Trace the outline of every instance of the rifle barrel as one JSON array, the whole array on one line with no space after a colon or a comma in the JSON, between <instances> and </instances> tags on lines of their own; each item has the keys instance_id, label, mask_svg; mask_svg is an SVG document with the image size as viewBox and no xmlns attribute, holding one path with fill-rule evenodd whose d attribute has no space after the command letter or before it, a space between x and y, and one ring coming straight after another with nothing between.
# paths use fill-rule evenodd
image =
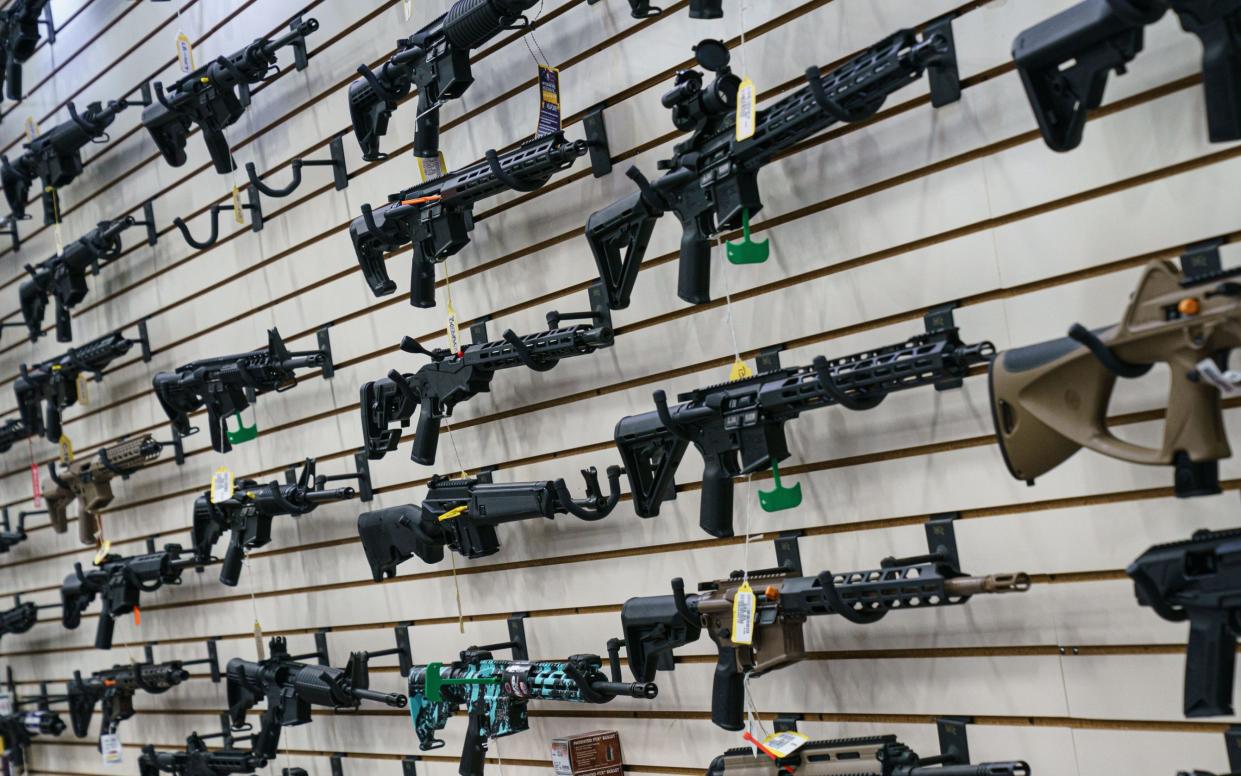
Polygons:
<instances>
[{"instance_id":1,"label":"rifle barrel","mask_svg":"<svg viewBox=\"0 0 1241 776\"><path fill-rule=\"evenodd\" d=\"M407 700L406 696L398 693L384 693L367 689L360 689L354 688L351 693L360 700L369 700L384 703L392 707L401 708L407 706Z\"/></svg>"},{"instance_id":2,"label":"rifle barrel","mask_svg":"<svg viewBox=\"0 0 1241 776\"><path fill-rule=\"evenodd\" d=\"M969 596L977 594L982 594L1016 592L1023 592L1029 589L1031 583L1029 575L1023 572L996 574L980 577L961 577L945 580L945 592L953 596Z\"/></svg>"},{"instance_id":3,"label":"rifle barrel","mask_svg":"<svg viewBox=\"0 0 1241 776\"><path fill-rule=\"evenodd\" d=\"M623 696L636 698L653 699L658 695L658 688L653 682L641 683L633 683L601 681L591 683L591 689L602 694L613 696Z\"/></svg>"}]
</instances>

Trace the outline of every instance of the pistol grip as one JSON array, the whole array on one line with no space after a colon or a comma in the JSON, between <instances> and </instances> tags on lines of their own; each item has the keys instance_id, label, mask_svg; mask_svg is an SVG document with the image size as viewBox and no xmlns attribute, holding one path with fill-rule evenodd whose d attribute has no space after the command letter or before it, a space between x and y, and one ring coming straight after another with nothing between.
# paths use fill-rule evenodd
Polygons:
<instances>
[{"instance_id":1,"label":"pistol grip","mask_svg":"<svg viewBox=\"0 0 1241 776\"><path fill-rule=\"evenodd\" d=\"M737 648L721 642L718 646L719 653L713 681L711 714L713 723L726 730L737 731L744 728L744 675L738 670L735 652Z\"/></svg>"},{"instance_id":2,"label":"pistol grip","mask_svg":"<svg viewBox=\"0 0 1241 776\"><path fill-rule=\"evenodd\" d=\"M411 270L410 302L412 306L423 308L430 308L435 306L435 262L420 248L415 246Z\"/></svg>"},{"instance_id":3,"label":"pistol grip","mask_svg":"<svg viewBox=\"0 0 1241 776\"><path fill-rule=\"evenodd\" d=\"M681 242L678 281L678 297L692 304L703 304L710 301L711 248L709 236L694 222L685 226Z\"/></svg>"},{"instance_id":4,"label":"pistol grip","mask_svg":"<svg viewBox=\"0 0 1241 776\"><path fill-rule=\"evenodd\" d=\"M222 563L219 581L223 584L229 586L237 586L246 551L241 543L239 531L234 528L229 545Z\"/></svg>"},{"instance_id":5,"label":"pistol grip","mask_svg":"<svg viewBox=\"0 0 1241 776\"><path fill-rule=\"evenodd\" d=\"M411 460L422 465L434 465L436 457L441 421L441 417L430 407L424 402L419 411L419 416L411 453Z\"/></svg>"},{"instance_id":6,"label":"pistol grip","mask_svg":"<svg viewBox=\"0 0 1241 776\"><path fill-rule=\"evenodd\" d=\"M468 724L458 771L460 776L483 776L487 744L482 732L482 718L486 711L480 707L470 711ZM483 705L480 699L479 706Z\"/></svg>"},{"instance_id":7,"label":"pistol grip","mask_svg":"<svg viewBox=\"0 0 1241 776\"><path fill-rule=\"evenodd\" d=\"M226 174L232 172L235 167L228 142L224 135L222 130L203 127L202 134L210 156L213 162L217 174Z\"/></svg>"},{"instance_id":8,"label":"pistol grip","mask_svg":"<svg viewBox=\"0 0 1241 776\"><path fill-rule=\"evenodd\" d=\"M704 454L705 465L702 484L700 511L700 526L702 530L717 538L732 537L734 533L732 522L734 488L732 479L717 455Z\"/></svg>"},{"instance_id":9,"label":"pistol grip","mask_svg":"<svg viewBox=\"0 0 1241 776\"><path fill-rule=\"evenodd\" d=\"M95 641L95 648L101 650L110 650L112 646L115 620L108 608L106 600L104 601L100 612Z\"/></svg>"},{"instance_id":10,"label":"pistol grip","mask_svg":"<svg viewBox=\"0 0 1241 776\"><path fill-rule=\"evenodd\" d=\"M78 525L79 540L82 545L94 545L96 535L98 532L98 522L96 514L82 505L79 510Z\"/></svg>"},{"instance_id":11,"label":"pistol grip","mask_svg":"<svg viewBox=\"0 0 1241 776\"><path fill-rule=\"evenodd\" d=\"M55 329L57 341L63 343L72 341L72 332L71 315L68 308L58 300L56 301L55 320Z\"/></svg>"},{"instance_id":12,"label":"pistol grip","mask_svg":"<svg viewBox=\"0 0 1241 776\"><path fill-rule=\"evenodd\" d=\"M1184 712L1187 717L1233 715L1232 699L1237 637L1232 626L1232 613L1227 610L1194 611L1190 617L1190 632L1187 652L1184 694Z\"/></svg>"}]
</instances>

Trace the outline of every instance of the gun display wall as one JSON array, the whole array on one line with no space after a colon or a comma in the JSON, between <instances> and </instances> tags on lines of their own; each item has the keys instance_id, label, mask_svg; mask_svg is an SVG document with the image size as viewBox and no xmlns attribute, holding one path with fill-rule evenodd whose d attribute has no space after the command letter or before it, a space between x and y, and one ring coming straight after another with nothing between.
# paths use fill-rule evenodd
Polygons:
<instances>
[{"instance_id":1,"label":"gun display wall","mask_svg":"<svg viewBox=\"0 0 1241 776\"><path fill-rule=\"evenodd\" d=\"M1241 618L1239 418L1241 319L1241 90L1241 3L1147 0L459 0L13 1L0 10L0 183L0 758L24 773L532 776L553 767L552 739L616 730L627 772L723 776L960 776L1241 774L1234 663Z\"/></svg>"}]
</instances>

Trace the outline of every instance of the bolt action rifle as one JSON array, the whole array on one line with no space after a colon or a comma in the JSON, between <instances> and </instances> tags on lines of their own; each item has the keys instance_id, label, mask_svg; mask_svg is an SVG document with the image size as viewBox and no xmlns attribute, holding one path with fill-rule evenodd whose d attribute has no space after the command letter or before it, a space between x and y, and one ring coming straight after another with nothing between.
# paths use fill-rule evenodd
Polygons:
<instances>
[{"instance_id":1,"label":"bolt action rifle","mask_svg":"<svg viewBox=\"0 0 1241 776\"><path fill-rule=\"evenodd\" d=\"M348 94L351 122L366 162L388 158L379 149L379 141L386 133L391 114L415 86L419 89L415 120L414 155L420 159L437 159L439 150L439 109L445 102L462 96L474 80L471 70L470 53L506 30L524 30L530 25L522 13L538 4L539 0L457 0L448 11L413 35L397 41L396 51L376 72L364 64L356 70L363 77L350 83Z\"/></svg>"},{"instance_id":2,"label":"bolt action rifle","mask_svg":"<svg viewBox=\"0 0 1241 776\"><path fill-rule=\"evenodd\" d=\"M41 181L41 195L44 223L49 225L58 222L62 214L57 191L77 178L85 168L80 152L88 143L108 142L107 129L120 111L130 105L125 99L110 101L105 108L100 102L90 102L85 113L79 115L72 101L68 105L70 119L39 135L22 146L27 150L11 161L5 155L0 155L0 184L14 220L27 218L25 210L30 188L36 177Z\"/></svg>"},{"instance_id":3,"label":"bolt action rifle","mask_svg":"<svg viewBox=\"0 0 1241 776\"><path fill-rule=\"evenodd\" d=\"M555 172L565 169L589 150L586 141L567 142L562 132L555 132L526 142L517 148L502 154L490 150L485 159L459 170L389 196L387 203L373 210L368 203L361 206L361 215L352 221L349 231L356 255L366 281L375 296L386 296L397 290L386 269L384 255L407 244L413 243L410 301L413 306L427 308L435 306L435 264L457 253L469 243L474 224L473 208L477 202L505 191L534 191L546 184Z\"/></svg>"},{"instance_id":4,"label":"bolt action rifle","mask_svg":"<svg viewBox=\"0 0 1241 776\"><path fill-rule=\"evenodd\" d=\"M1182 497L1219 493L1218 461L1231 455L1222 415L1222 391L1234 390L1226 369L1228 351L1241 344L1241 284L1231 279L1241 274L1241 269L1192 275L1161 259L1146 265L1119 324L1094 331L1075 323L1064 338L1002 352L992 361L989 379L993 417L1000 449L1013 477L1030 482L1056 467L1083 447L1113 458L1146 465L1171 465L1174 470L1174 492ZM1171 384L1163 438L1159 447L1147 447L1117 438L1108 426L1107 411L1118 378L1135 378L1146 374L1157 361L1169 364Z\"/></svg>"},{"instance_id":5,"label":"bolt action rifle","mask_svg":"<svg viewBox=\"0 0 1241 776\"><path fill-rule=\"evenodd\" d=\"M78 502L78 539L84 545L95 545L98 531L98 512L107 507L114 498L111 482L116 475L124 478L158 458L164 445L147 434L99 450L97 455L76 459L59 472L55 460L48 463L47 476L42 485L42 490L52 528L57 533L66 533L68 525L68 506L73 500Z\"/></svg>"},{"instance_id":6,"label":"bolt action rifle","mask_svg":"<svg viewBox=\"0 0 1241 776\"><path fill-rule=\"evenodd\" d=\"M279 515L288 515L296 518L314 511L319 505L353 499L358 494L353 487L326 489L325 484L330 480L361 478L366 475L315 475L315 460L307 458L296 482L282 484L276 481L261 484L253 480L243 479L236 483L233 494L223 501L213 502L209 491L197 497L194 504L192 542L195 555L203 563L210 562L213 548L225 531L230 532L230 540L221 568L219 581L226 586L237 586L246 550L261 548L270 543L273 518Z\"/></svg>"},{"instance_id":7,"label":"bolt action rifle","mask_svg":"<svg viewBox=\"0 0 1241 776\"><path fill-rule=\"evenodd\" d=\"M379 459L399 445L401 430L387 427L397 421L407 428L414 413L418 411L418 423L410 459L424 465L434 465L441 421L451 416L455 406L489 390L495 371L524 366L538 372L550 370L564 358L589 354L615 343L608 315L600 312L561 314L553 310L547 314L548 330L521 336L507 329L499 341L479 342L485 331L456 355L441 347L430 351L410 337L403 337L400 346L401 351L428 356L432 360L416 372L403 374L394 369L384 378L364 383L360 391L360 407L364 442L369 458ZM562 320L589 319L591 323L561 327Z\"/></svg>"},{"instance_id":8,"label":"bolt action rifle","mask_svg":"<svg viewBox=\"0 0 1241 776\"><path fill-rule=\"evenodd\" d=\"M62 623L66 629L75 629L80 625L81 615L98 594L102 602L96 634L95 649L111 650L115 619L139 609L141 592L151 592L165 585L180 585L183 570L192 566L202 567L194 557L182 558L183 550L179 544L168 544L160 551L154 551L154 542L149 540L147 554L125 557L115 553L106 555L90 571L83 571L81 562L75 562L73 573L67 575L61 587Z\"/></svg>"},{"instance_id":9,"label":"bolt action rifle","mask_svg":"<svg viewBox=\"0 0 1241 776\"><path fill-rule=\"evenodd\" d=\"M50 0L17 0L0 13L0 77L5 82L7 97L12 100L23 100L23 65L34 54L39 42L39 23Z\"/></svg>"},{"instance_id":10,"label":"bolt action rifle","mask_svg":"<svg viewBox=\"0 0 1241 776\"><path fill-rule=\"evenodd\" d=\"M586 497L580 500L572 498L564 479L511 483L493 483L490 471L475 478L461 479L433 476L421 505L410 504L363 513L358 517L358 532L375 581L395 576L396 566L415 555L425 563L434 564L443 560L445 546L467 558L480 558L496 553L500 545L496 529L500 524L541 517L551 519L560 514L572 514L582 520L593 521L607 517L619 501L620 468L612 465L607 472L611 495L604 497L599 486L597 471L593 467L581 470L586 483Z\"/></svg>"},{"instance_id":11,"label":"bolt action rifle","mask_svg":"<svg viewBox=\"0 0 1241 776\"><path fill-rule=\"evenodd\" d=\"M335 709L358 708L363 700L382 703L394 708L406 708L407 698L401 694L380 692L369 689L369 659L376 656L397 654L401 656L403 675L409 662L408 641L398 638L398 648L374 652L353 652L343 669L328 665L325 642L320 641L317 653L289 656L285 637L275 637L269 641L267 658L256 662L235 658L229 661L227 669L229 715L233 729L247 728L246 713L265 698L268 706L262 713L259 733L255 736L252 751L257 756L272 759L276 757L282 728L310 723L312 705ZM311 657L318 658L319 665L298 662Z\"/></svg>"},{"instance_id":12,"label":"bolt action rifle","mask_svg":"<svg viewBox=\"0 0 1241 776\"><path fill-rule=\"evenodd\" d=\"M527 659L499 660L493 658L493 650L518 648L524 653L524 644L510 642L473 647L461 652L459 660L446 665L435 663L414 666L408 674L410 713L422 752L439 748L446 743L435 736L459 709L464 708L469 718L458 773L462 776L482 776L489 739L516 734L529 729L527 705L532 700L603 704L619 696L652 699L659 693L656 685L649 682L628 683L620 681L620 665L615 663L611 680L600 671L603 662L598 655L580 654L561 660L532 661Z\"/></svg>"},{"instance_id":13,"label":"bolt action rifle","mask_svg":"<svg viewBox=\"0 0 1241 776\"><path fill-rule=\"evenodd\" d=\"M1241 629L1241 530L1212 531L1200 530L1189 540L1153 546L1136 559L1125 571L1134 581L1138 604L1151 607L1163 620L1190 623L1184 687L1184 712L1187 717L1231 715L1236 645Z\"/></svg>"},{"instance_id":14,"label":"bolt action rifle","mask_svg":"<svg viewBox=\"0 0 1241 776\"><path fill-rule=\"evenodd\" d=\"M209 657L188 661L174 660L154 663L151 647L147 647L145 660L98 671L85 678L76 669L66 688L71 726L75 737L85 738L96 706L101 704L102 714L100 736L116 733L119 723L134 716L133 697L139 691L154 694L162 694L191 678L186 666L209 663L212 681L218 683L221 677L214 639L207 642Z\"/></svg>"},{"instance_id":15,"label":"bolt action rifle","mask_svg":"<svg viewBox=\"0 0 1241 776\"><path fill-rule=\"evenodd\" d=\"M220 733L200 734L196 731L189 736L184 751L170 752L157 751L153 745L144 745L138 763L140 776L157 776L162 772L180 776L232 776L236 774L251 774L267 765L267 759L253 752L236 748L235 743L252 739L249 735L235 740L229 727L227 714L221 714L222 729ZM223 747L213 751L209 749L205 739L222 738ZM284 768L281 776L305 776L305 771L300 769Z\"/></svg>"},{"instance_id":16,"label":"bolt action rifle","mask_svg":"<svg viewBox=\"0 0 1241 776\"><path fill-rule=\"evenodd\" d=\"M734 571L728 578L700 584L698 593L686 595L682 578L672 580L672 595L630 598L622 607L623 643L628 649L628 663L634 677L646 681L654 680L657 670L674 670L673 649L698 641L704 629L717 646L718 654L712 693L712 722L727 730L742 730L744 685L747 676L757 677L805 659L804 628L807 617L836 614L857 625L872 624L891 612L966 604L973 595L1027 591L1031 581L1025 573L998 574L982 577L965 575L958 567L954 554L941 548L927 555L882 560L879 568L843 573L822 572L815 576L800 576L800 568L779 567L746 572ZM733 631L735 603L742 585L752 586L754 598L748 612L738 607L737 622L749 619L751 642Z\"/></svg>"},{"instance_id":17,"label":"bolt action rifle","mask_svg":"<svg viewBox=\"0 0 1241 776\"><path fill-rule=\"evenodd\" d=\"M779 368L746 378L684 393L677 398L682 403L669 407L663 390L654 392L656 411L622 418L615 428L615 440L628 476L636 513L644 518L658 515L661 502L675 497L675 473L688 446L692 443L704 457L700 519L701 528L714 537L733 536L733 478L757 472L789 457L784 424L807 410L836 405L852 410L868 410L877 406L891 393L930 384L939 390L958 387L973 366L987 362L995 350L992 343L962 344L956 327L928 323L928 334L914 336L904 342L828 361L819 355L810 366Z\"/></svg>"},{"instance_id":18,"label":"bolt action rifle","mask_svg":"<svg viewBox=\"0 0 1241 776\"><path fill-rule=\"evenodd\" d=\"M1202 73L1211 142L1221 142L1241 139L1241 81L1237 75L1241 62L1241 3L1231 0L1216 2L1197 0L1085 0L1020 33L1013 45L1013 57L1044 140L1052 150L1067 151L1079 146L1089 113L1101 105L1109 72L1125 73L1125 67L1143 48L1145 27L1158 21L1170 9L1176 13L1184 30L1197 36L1203 45Z\"/></svg>"},{"instance_id":19,"label":"bolt action rifle","mask_svg":"<svg viewBox=\"0 0 1241 776\"><path fill-rule=\"evenodd\" d=\"M707 39L694 48L698 64L717 75L708 85L699 70L678 71L674 88L662 97L663 106L670 109L676 129L693 134L673 148L673 156L657 166L667 174L650 183L635 166L627 171L639 190L590 216L585 231L613 309L626 308L656 221L667 212L674 212L684 229L680 246L678 297L695 305L710 302L711 238L724 230L743 228L748 240L750 220L763 208L757 177L763 167L804 140L839 122L857 122L875 115L889 95L915 82L929 68L932 103L937 107L960 99L950 16L927 26L922 32L901 29L823 76L817 66L806 71L807 85L757 113L755 135L741 142L736 139L737 94L741 81L728 67L730 56L724 43Z\"/></svg>"},{"instance_id":20,"label":"bolt action rifle","mask_svg":"<svg viewBox=\"0 0 1241 776\"><path fill-rule=\"evenodd\" d=\"M787 757L775 759L763 752L756 753L749 745L731 749L714 759L707 770L706 776L781 776L785 772L797 776L925 776L1028 776L1031 772L1028 764L1022 761L993 762L974 764L946 761L942 755L922 758L894 735L808 741Z\"/></svg>"},{"instance_id":21,"label":"bolt action rifle","mask_svg":"<svg viewBox=\"0 0 1241 776\"><path fill-rule=\"evenodd\" d=\"M49 299L55 299L55 328L57 342L68 342L72 340L71 309L84 299L88 291L86 280L87 271L98 275L99 268L117 259L122 251L121 233L137 222L132 216L99 222L96 228L64 247L61 253L46 260L36 266L26 265L25 269L31 277L19 286L20 309L32 343L43 336L42 324Z\"/></svg>"},{"instance_id":22,"label":"bolt action rifle","mask_svg":"<svg viewBox=\"0 0 1241 776\"><path fill-rule=\"evenodd\" d=\"M45 436L49 441L58 442L62 433L62 411L78 402L78 377L88 375L96 382L102 382L104 370L116 359L128 353L135 344L141 345L144 361L150 361L150 351L145 322L140 322L138 339L127 339L120 330L103 336L80 347L71 348L62 355L29 367L25 364L20 365L20 374L14 383L14 393L23 424L32 436ZM44 404L44 412L40 413L40 403Z\"/></svg>"},{"instance_id":23,"label":"bolt action rifle","mask_svg":"<svg viewBox=\"0 0 1241 776\"><path fill-rule=\"evenodd\" d=\"M298 16L290 23L288 32L279 38L261 37L228 57L220 56L178 80L165 92L162 83L155 81L154 90L157 101L144 109L141 120L166 162L175 168L186 164L186 140L195 124L199 128L217 173L225 175L236 168L223 130L241 117L251 101L251 86L268 81L278 76L277 55L280 49L291 45L295 55L295 69L302 70L307 66L306 36L318 30L319 24L315 18L303 20Z\"/></svg>"},{"instance_id":24,"label":"bolt action rifle","mask_svg":"<svg viewBox=\"0 0 1241 776\"><path fill-rule=\"evenodd\" d=\"M232 450L232 442L255 438L256 429L243 427L240 413L254 402L257 396L270 392L282 392L296 386L296 370L324 367L330 363L330 355L324 350L290 352L276 328L268 330L268 347L259 350L195 361L181 366L174 372L158 372L153 379L154 391L176 434L183 438L199 431L190 424L189 415L205 406L213 451L224 453ZM227 428L228 416L235 416L239 429L236 433Z\"/></svg>"}]
</instances>

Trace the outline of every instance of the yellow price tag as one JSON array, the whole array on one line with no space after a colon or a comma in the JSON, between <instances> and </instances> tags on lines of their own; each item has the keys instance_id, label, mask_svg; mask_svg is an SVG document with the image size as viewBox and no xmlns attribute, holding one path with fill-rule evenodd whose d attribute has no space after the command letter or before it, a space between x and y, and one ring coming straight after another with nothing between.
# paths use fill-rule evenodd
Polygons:
<instances>
[{"instance_id":1,"label":"yellow price tag","mask_svg":"<svg viewBox=\"0 0 1241 776\"><path fill-rule=\"evenodd\" d=\"M738 589L734 597L732 626L730 639L734 644L749 645L753 643L754 618L757 600L748 581L744 581Z\"/></svg>"},{"instance_id":2,"label":"yellow price tag","mask_svg":"<svg viewBox=\"0 0 1241 776\"><path fill-rule=\"evenodd\" d=\"M737 358L731 366L729 374L729 381L735 381L747 378L752 376L753 372L747 364L742 359Z\"/></svg>"},{"instance_id":3,"label":"yellow price tag","mask_svg":"<svg viewBox=\"0 0 1241 776\"><path fill-rule=\"evenodd\" d=\"M796 731L785 731L771 734L765 737L762 743L767 750L782 759L791 755L809 741L809 736Z\"/></svg>"},{"instance_id":4,"label":"yellow price tag","mask_svg":"<svg viewBox=\"0 0 1241 776\"><path fill-rule=\"evenodd\" d=\"M227 467L221 466L214 471L211 480L210 497L211 503L220 503L227 500L233 496L234 490L234 475Z\"/></svg>"},{"instance_id":5,"label":"yellow price tag","mask_svg":"<svg viewBox=\"0 0 1241 776\"><path fill-rule=\"evenodd\" d=\"M750 78L746 77L742 81L738 89L737 98L737 109L735 125L736 129L736 141L743 141L753 136L756 130L756 116L757 90L755 84Z\"/></svg>"},{"instance_id":6,"label":"yellow price tag","mask_svg":"<svg viewBox=\"0 0 1241 776\"><path fill-rule=\"evenodd\" d=\"M239 225L245 225L244 211L242 207L240 193L238 187L234 185L231 192L231 197L234 221Z\"/></svg>"},{"instance_id":7,"label":"yellow price tag","mask_svg":"<svg viewBox=\"0 0 1241 776\"><path fill-rule=\"evenodd\" d=\"M469 505L460 505L446 512L438 517L437 520L441 522L455 518L467 511Z\"/></svg>"},{"instance_id":8,"label":"yellow price tag","mask_svg":"<svg viewBox=\"0 0 1241 776\"><path fill-rule=\"evenodd\" d=\"M105 558L109 553L111 546L110 540L104 540L101 544L94 558L93 564L98 565L103 562Z\"/></svg>"},{"instance_id":9,"label":"yellow price tag","mask_svg":"<svg viewBox=\"0 0 1241 776\"><path fill-rule=\"evenodd\" d=\"M446 301L447 322L446 323L446 332L449 342L449 348L452 353L457 354L461 354L460 333L459 326L455 309L450 296Z\"/></svg>"},{"instance_id":10,"label":"yellow price tag","mask_svg":"<svg viewBox=\"0 0 1241 776\"><path fill-rule=\"evenodd\" d=\"M68 435L62 433L58 441L60 462L62 466L68 467L74 461L74 451L72 443Z\"/></svg>"},{"instance_id":11,"label":"yellow price tag","mask_svg":"<svg viewBox=\"0 0 1241 776\"><path fill-rule=\"evenodd\" d=\"M176 42L177 58L182 72L188 74L194 70L192 43L184 31L178 31L175 41Z\"/></svg>"},{"instance_id":12,"label":"yellow price tag","mask_svg":"<svg viewBox=\"0 0 1241 776\"><path fill-rule=\"evenodd\" d=\"M441 151L434 157L426 158L420 157L416 157L417 167L423 183L441 177L446 174L448 170L443 152Z\"/></svg>"}]
</instances>

